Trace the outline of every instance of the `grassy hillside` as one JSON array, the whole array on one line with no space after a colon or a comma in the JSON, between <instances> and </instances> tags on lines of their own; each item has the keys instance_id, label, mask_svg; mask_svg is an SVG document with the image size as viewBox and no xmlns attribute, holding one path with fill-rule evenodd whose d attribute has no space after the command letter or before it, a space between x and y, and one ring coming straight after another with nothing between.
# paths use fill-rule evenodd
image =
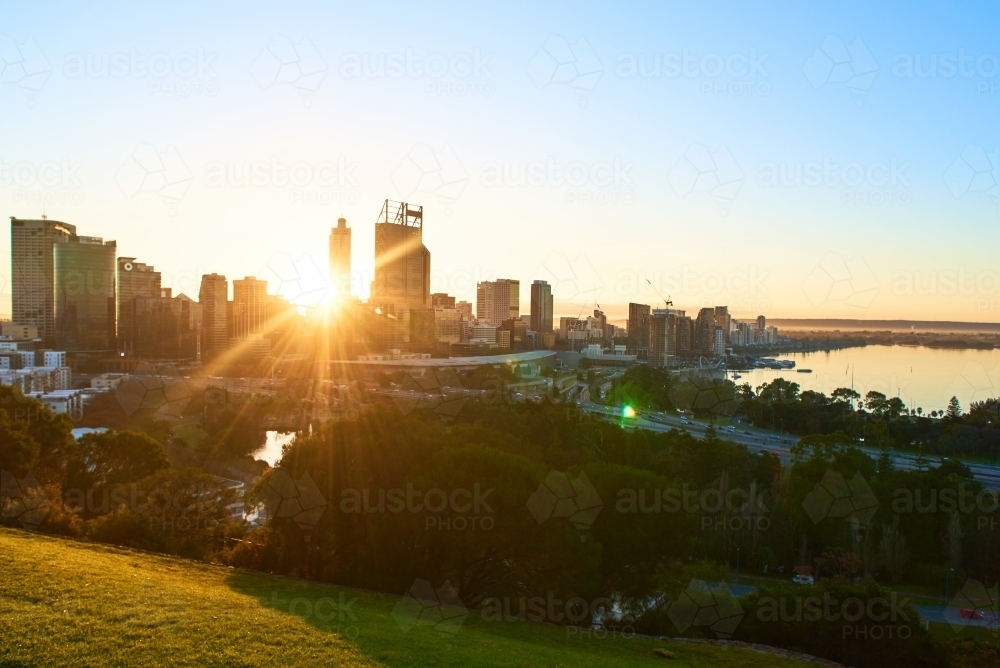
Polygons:
<instances>
[{"instance_id":1,"label":"grassy hillside","mask_svg":"<svg viewBox=\"0 0 1000 668\"><path fill-rule=\"evenodd\" d=\"M278 578L165 557L136 553L94 544L85 544L9 529L0 529L0 667L65 665L92 666L475 666L792 666L805 664L740 649L616 637L588 637L577 631L523 622L489 622L472 613L444 637L431 625L417 625L404 632L392 614L399 598ZM669 662L652 654L659 647L675 652L678 660Z\"/></svg>"}]
</instances>

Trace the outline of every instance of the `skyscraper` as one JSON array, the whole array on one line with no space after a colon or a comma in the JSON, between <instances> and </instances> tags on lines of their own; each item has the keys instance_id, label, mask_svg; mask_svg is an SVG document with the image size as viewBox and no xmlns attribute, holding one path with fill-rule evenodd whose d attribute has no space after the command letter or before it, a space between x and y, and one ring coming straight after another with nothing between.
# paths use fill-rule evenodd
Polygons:
<instances>
[{"instance_id":1,"label":"skyscraper","mask_svg":"<svg viewBox=\"0 0 1000 668\"><path fill-rule=\"evenodd\" d=\"M717 324L715 320L716 314L716 309L711 307L700 308L695 324L695 329L693 347L693 351L704 352L712 352L714 348L715 336L714 331Z\"/></svg>"},{"instance_id":2,"label":"skyscraper","mask_svg":"<svg viewBox=\"0 0 1000 668\"><path fill-rule=\"evenodd\" d=\"M375 304L391 304L416 308L430 307L430 253L422 242L423 211L421 206L385 200L375 231L375 273L371 301Z\"/></svg>"},{"instance_id":3,"label":"skyscraper","mask_svg":"<svg viewBox=\"0 0 1000 668\"><path fill-rule=\"evenodd\" d=\"M553 300L551 286L545 280L534 280L531 286L530 330L542 333L549 333L553 331Z\"/></svg>"},{"instance_id":4,"label":"skyscraper","mask_svg":"<svg viewBox=\"0 0 1000 668\"><path fill-rule=\"evenodd\" d=\"M724 346L728 344L732 318L728 311L728 306L715 306L715 326L721 328L723 333L723 340ZM713 350L718 347L713 345Z\"/></svg>"},{"instance_id":5,"label":"skyscraper","mask_svg":"<svg viewBox=\"0 0 1000 668\"><path fill-rule=\"evenodd\" d=\"M233 338L243 339L253 336L260 336L264 329L267 317L267 282L253 277L233 280L233 305L232 309L233 321L230 327Z\"/></svg>"},{"instance_id":6,"label":"skyscraper","mask_svg":"<svg viewBox=\"0 0 1000 668\"><path fill-rule=\"evenodd\" d=\"M641 349L648 349L650 345L649 321L650 311L650 305L635 303L630 303L629 306L627 326L628 334L629 346L632 350L637 351Z\"/></svg>"},{"instance_id":7,"label":"skyscraper","mask_svg":"<svg viewBox=\"0 0 1000 668\"><path fill-rule=\"evenodd\" d=\"M228 282L225 276L212 273L202 277L199 293L199 301L202 313L202 337L201 356L203 361L209 361L215 358L225 351L228 345L228 324L227 320L228 300Z\"/></svg>"},{"instance_id":8,"label":"skyscraper","mask_svg":"<svg viewBox=\"0 0 1000 668\"><path fill-rule=\"evenodd\" d=\"M477 304L476 313L477 319L498 325L502 324L505 320L518 318L520 314L519 287L519 281L511 279L498 279L494 281L486 281L477 283Z\"/></svg>"},{"instance_id":9,"label":"skyscraper","mask_svg":"<svg viewBox=\"0 0 1000 668\"><path fill-rule=\"evenodd\" d=\"M55 277L54 270L54 244L76 235L76 226L62 222L44 219L38 220L18 219L12 216L11 221L12 320L14 324L36 326L40 336L51 345L55 338L54 294Z\"/></svg>"},{"instance_id":10,"label":"skyscraper","mask_svg":"<svg viewBox=\"0 0 1000 668\"><path fill-rule=\"evenodd\" d=\"M130 353L144 351L144 342L138 340L152 308L161 295L161 275L152 266L137 262L132 257L118 257L117 262L117 349L122 352Z\"/></svg>"},{"instance_id":11,"label":"skyscraper","mask_svg":"<svg viewBox=\"0 0 1000 668\"><path fill-rule=\"evenodd\" d=\"M66 351L111 350L116 348L117 301L116 296L116 241L104 242L100 237L82 237L74 235L65 241L53 243L53 262L55 281L54 310L56 346Z\"/></svg>"},{"instance_id":12,"label":"skyscraper","mask_svg":"<svg viewBox=\"0 0 1000 668\"><path fill-rule=\"evenodd\" d=\"M660 367L673 367L678 351L678 327L685 315L683 310L667 308L665 309L653 309L648 316L642 316L649 321L649 348L648 357L650 365Z\"/></svg>"},{"instance_id":13,"label":"skyscraper","mask_svg":"<svg viewBox=\"0 0 1000 668\"><path fill-rule=\"evenodd\" d=\"M329 276L332 294L334 298L343 298L351 295L351 228L347 227L347 222L345 218L339 218L336 227L332 228L329 238Z\"/></svg>"}]
</instances>

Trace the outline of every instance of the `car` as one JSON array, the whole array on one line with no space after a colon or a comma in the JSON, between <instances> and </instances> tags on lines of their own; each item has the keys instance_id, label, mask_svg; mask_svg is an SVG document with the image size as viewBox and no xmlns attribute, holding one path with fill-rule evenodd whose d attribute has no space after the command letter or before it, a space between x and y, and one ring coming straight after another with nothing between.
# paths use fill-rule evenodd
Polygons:
<instances>
[{"instance_id":1,"label":"car","mask_svg":"<svg viewBox=\"0 0 1000 668\"><path fill-rule=\"evenodd\" d=\"M960 616L965 619L976 620L981 620L985 618L982 611L977 610L970 608L962 608L959 612Z\"/></svg>"},{"instance_id":2,"label":"car","mask_svg":"<svg viewBox=\"0 0 1000 668\"><path fill-rule=\"evenodd\" d=\"M797 574L792 577L793 583L800 585L811 585L815 584L814 576L809 575Z\"/></svg>"}]
</instances>

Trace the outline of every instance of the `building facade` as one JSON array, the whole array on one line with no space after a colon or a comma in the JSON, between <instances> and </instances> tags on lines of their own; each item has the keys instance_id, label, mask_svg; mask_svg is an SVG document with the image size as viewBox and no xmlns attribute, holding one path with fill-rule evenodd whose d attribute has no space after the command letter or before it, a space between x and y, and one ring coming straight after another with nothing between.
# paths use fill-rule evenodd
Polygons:
<instances>
[{"instance_id":1,"label":"building facade","mask_svg":"<svg viewBox=\"0 0 1000 668\"><path fill-rule=\"evenodd\" d=\"M329 278L333 299L345 298L351 295L351 229L347 225L346 218L339 218L336 227L332 228L329 238Z\"/></svg>"},{"instance_id":2,"label":"building facade","mask_svg":"<svg viewBox=\"0 0 1000 668\"><path fill-rule=\"evenodd\" d=\"M478 282L477 287L477 299L476 316L478 320L498 325L509 319L518 318L520 314L519 281L512 279L498 279L494 281Z\"/></svg>"},{"instance_id":3,"label":"building facade","mask_svg":"<svg viewBox=\"0 0 1000 668\"><path fill-rule=\"evenodd\" d=\"M390 304L415 308L425 308L430 306L430 253L422 243L423 215L422 206L418 206L386 200L375 229L375 271L370 302L377 304Z\"/></svg>"},{"instance_id":4,"label":"building facade","mask_svg":"<svg viewBox=\"0 0 1000 668\"><path fill-rule=\"evenodd\" d=\"M46 219L35 220L11 218L11 280L12 324L38 327L38 335L50 342L55 340L55 304L54 243L67 241L76 234L76 227L70 224Z\"/></svg>"},{"instance_id":5,"label":"building facade","mask_svg":"<svg viewBox=\"0 0 1000 668\"><path fill-rule=\"evenodd\" d=\"M201 360L206 361L211 361L223 353L228 347L229 332L227 315L228 307L228 282L225 276L213 273L202 276L199 294L199 301L201 308L202 321L201 334Z\"/></svg>"},{"instance_id":6,"label":"building facade","mask_svg":"<svg viewBox=\"0 0 1000 668\"><path fill-rule=\"evenodd\" d=\"M534 280L531 286L530 330L542 333L551 333L553 329L553 298L550 284L543 280Z\"/></svg>"},{"instance_id":7,"label":"building facade","mask_svg":"<svg viewBox=\"0 0 1000 668\"><path fill-rule=\"evenodd\" d=\"M154 342L148 339L156 338L151 326L161 293L161 275L152 266L137 262L135 258L120 256L117 260L117 349L127 354L138 353L145 354Z\"/></svg>"},{"instance_id":8,"label":"building facade","mask_svg":"<svg viewBox=\"0 0 1000 668\"><path fill-rule=\"evenodd\" d=\"M116 241L104 242L100 237L82 237L74 235L65 241L58 241L53 246L53 261L55 280L55 293L54 306L56 347L66 351L115 350L117 341L116 256Z\"/></svg>"}]
</instances>

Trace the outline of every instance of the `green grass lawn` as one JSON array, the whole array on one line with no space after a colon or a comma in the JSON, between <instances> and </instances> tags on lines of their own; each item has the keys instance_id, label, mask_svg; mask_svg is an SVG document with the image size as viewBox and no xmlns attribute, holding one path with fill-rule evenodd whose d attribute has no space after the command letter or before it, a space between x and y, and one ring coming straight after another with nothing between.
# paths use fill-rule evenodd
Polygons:
<instances>
[{"instance_id":1,"label":"green grass lawn","mask_svg":"<svg viewBox=\"0 0 1000 668\"><path fill-rule=\"evenodd\" d=\"M400 598L294 580L9 529L0 529L0 668L35 666L514 666L794 666L807 664L740 649L615 636L599 637L576 630L524 622L489 622L473 611L451 635L441 636L433 626L415 626L404 632L391 613ZM674 662L652 655L655 648L665 648L677 654Z\"/></svg>"}]
</instances>

